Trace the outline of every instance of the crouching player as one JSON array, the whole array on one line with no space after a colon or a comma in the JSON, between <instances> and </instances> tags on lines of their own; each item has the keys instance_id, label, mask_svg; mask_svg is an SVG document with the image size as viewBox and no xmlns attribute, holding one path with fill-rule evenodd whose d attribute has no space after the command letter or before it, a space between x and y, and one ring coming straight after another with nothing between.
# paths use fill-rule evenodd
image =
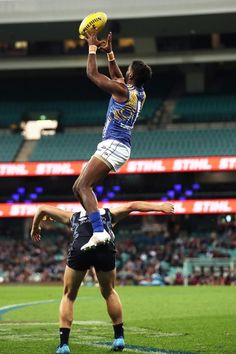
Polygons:
<instances>
[{"instance_id":1,"label":"crouching player","mask_svg":"<svg viewBox=\"0 0 236 354\"><path fill-rule=\"evenodd\" d=\"M112 347L112 351L122 351L125 347L123 326L122 305L119 296L114 288L116 274L115 265L115 252L114 235L112 229L114 225L134 211L139 211L143 212L154 211L165 213L174 213L174 205L168 202L158 204L156 203L138 201L136 202L129 202L119 207L108 209L100 209L100 212L105 230L109 233L111 239L110 243L99 246L87 252L81 251L81 247L87 242L93 233L92 225L86 212L80 211L75 213L69 212L47 205L40 207L34 216L31 233L32 240L36 241L40 241L41 221L46 220L56 221L62 223L71 227L73 235L73 240L69 248L66 266L64 276L64 291L59 310L60 334L60 344L56 350L56 354L69 354L70 350L68 344L70 331L73 319L73 306L76 299L79 288L89 268L94 266L100 287L100 291L106 302L107 306L107 310L112 322L114 331L114 341Z\"/></svg>"}]
</instances>

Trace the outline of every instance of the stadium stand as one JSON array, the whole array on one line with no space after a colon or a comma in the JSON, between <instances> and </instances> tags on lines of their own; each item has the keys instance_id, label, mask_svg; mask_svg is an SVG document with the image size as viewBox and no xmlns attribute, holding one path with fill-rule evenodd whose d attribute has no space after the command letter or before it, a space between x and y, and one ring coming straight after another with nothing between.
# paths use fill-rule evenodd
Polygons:
<instances>
[{"instance_id":1,"label":"stadium stand","mask_svg":"<svg viewBox=\"0 0 236 354\"><path fill-rule=\"evenodd\" d=\"M159 110L162 105L163 101L161 98L149 98L146 103L145 103L140 116L137 122L137 123L151 120L154 116L157 111L158 110Z\"/></svg>"},{"instance_id":2,"label":"stadium stand","mask_svg":"<svg viewBox=\"0 0 236 354\"><path fill-rule=\"evenodd\" d=\"M157 157L179 157L228 155L234 154L236 150L236 129L213 129L207 130L180 130L166 131L158 130L160 131L134 132L132 156L134 158Z\"/></svg>"},{"instance_id":3,"label":"stadium stand","mask_svg":"<svg viewBox=\"0 0 236 354\"><path fill-rule=\"evenodd\" d=\"M61 121L60 123L64 126L90 125L94 126L103 124L105 115L107 102L91 100L92 101L65 101L30 101L10 102L6 101L1 103L0 110L0 118L3 117L6 119L1 119L1 127L7 127L13 124L19 124L21 120L22 120L30 114L34 114L34 116L39 116L43 114L57 113L61 117Z\"/></svg>"},{"instance_id":4,"label":"stadium stand","mask_svg":"<svg viewBox=\"0 0 236 354\"><path fill-rule=\"evenodd\" d=\"M2 78L2 83L0 89L0 128L9 128L12 124L19 126L21 121L28 118L32 113L35 117L49 113L57 113L60 119L60 123L62 127L90 126L100 126L104 124L107 109L110 96L106 94L90 82L83 71L80 76L78 73L72 77L61 77L53 76L52 78L42 77L28 77L6 79ZM152 119L156 112L161 106L164 100L171 88L173 80L170 74L165 74L161 73L160 75L153 75L152 84L147 87L147 99L140 117L138 123L145 123Z\"/></svg>"},{"instance_id":5,"label":"stadium stand","mask_svg":"<svg viewBox=\"0 0 236 354\"><path fill-rule=\"evenodd\" d=\"M68 160L89 159L94 152L97 144L101 138L101 134L93 133L59 133L54 136L43 136L37 144L35 149L30 157L30 161L58 161Z\"/></svg>"},{"instance_id":6,"label":"stadium stand","mask_svg":"<svg viewBox=\"0 0 236 354\"><path fill-rule=\"evenodd\" d=\"M32 114L36 117L40 117L40 115L44 115L57 114L60 119L60 124L67 127L80 126L100 126L104 124L108 102L108 100L98 100L95 99L91 100L76 100L44 101L1 101L0 108L0 128L7 128L13 124L19 125L22 120L26 119ZM140 122L144 123L152 118L161 105L162 102L161 98L150 98L146 103L139 121Z\"/></svg>"},{"instance_id":7,"label":"stadium stand","mask_svg":"<svg viewBox=\"0 0 236 354\"><path fill-rule=\"evenodd\" d=\"M14 135L8 132L0 132L0 161L3 162L7 162L14 161L14 159L16 155L20 148L20 147L23 142L23 137L19 134L14 134Z\"/></svg>"},{"instance_id":8,"label":"stadium stand","mask_svg":"<svg viewBox=\"0 0 236 354\"><path fill-rule=\"evenodd\" d=\"M127 229L120 229L116 242L117 250L117 279L119 284L124 285L160 286L165 285L182 285L184 281L184 260L189 257L203 261L207 266L193 266L189 277L189 284L194 285L223 285L236 284L236 271L229 265L230 260L235 262L236 256L235 248L236 236L234 229L229 225L223 229L209 230L203 233L189 232L182 223L177 232L166 223L159 223L154 220L146 220L140 229L134 227L127 239ZM62 280L70 236L70 231L56 223L45 231L46 235L38 246L30 244L27 240L15 239L17 232L10 233L9 227L6 231L1 226L0 233L1 237L7 232L0 244L0 282L8 283L15 282L37 282L42 281L49 282ZM220 259L224 261L221 266L216 266ZM207 263L216 264L208 267Z\"/></svg>"},{"instance_id":9,"label":"stadium stand","mask_svg":"<svg viewBox=\"0 0 236 354\"><path fill-rule=\"evenodd\" d=\"M180 130L166 131L162 130L142 131L135 131L133 135L133 141L132 158L173 157L229 155L234 155L236 150L236 129L213 129L209 130ZM88 159L94 152L97 144L101 139L101 133L70 133L59 133L54 136L44 136L38 142L35 149L30 157L30 161L48 161Z\"/></svg>"},{"instance_id":10,"label":"stadium stand","mask_svg":"<svg viewBox=\"0 0 236 354\"><path fill-rule=\"evenodd\" d=\"M188 123L199 122L206 122L229 121L236 121L236 95L201 95L199 96L190 96L182 97L178 99L173 114L173 122L177 123L182 122Z\"/></svg>"},{"instance_id":11,"label":"stadium stand","mask_svg":"<svg viewBox=\"0 0 236 354\"><path fill-rule=\"evenodd\" d=\"M1 101L0 108L0 128L8 128L13 124L19 125L21 118L22 114L23 113L19 114L19 111L23 112L21 108L22 104L20 103L14 102L5 102Z\"/></svg>"}]
</instances>

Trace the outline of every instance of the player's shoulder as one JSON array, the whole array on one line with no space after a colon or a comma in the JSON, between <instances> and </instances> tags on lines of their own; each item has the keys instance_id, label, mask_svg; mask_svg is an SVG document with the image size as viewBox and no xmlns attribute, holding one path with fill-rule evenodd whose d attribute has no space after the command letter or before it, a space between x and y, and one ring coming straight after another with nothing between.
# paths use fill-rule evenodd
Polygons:
<instances>
[{"instance_id":1,"label":"player's shoulder","mask_svg":"<svg viewBox=\"0 0 236 354\"><path fill-rule=\"evenodd\" d=\"M99 209L100 215L104 217L107 221L111 221L112 219L112 214L109 208L105 207L106 208Z\"/></svg>"},{"instance_id":2,"label":"player's shoulder","mask_svg":"<svg viewBox=\"0 0 236 354\"><path fill-rule=\"evenodd\" d=\"M146 95L145 92L145 91L143 86L139 87L136 86L132 84L128 84L126 85L127 87L129 92L132 92L133 94L140 95Z\"/></svg>"},{"instance_id":3,"label":"player's shoulder","mask_svg":"<svg viewBox=\"0 0 236 354\"><path fill-rule=\"evenodd\" d=\"M81 211L74 212L71 216L71 219L70 217L71 222L75 222L82 218L84 218L88 217L86 212L85 210L81 210Z\"/></svg>"},{"instance_id":4,"label":"player's shoulder","mask_svg":"<svg viewBox=\"0 0 236 354\"><path fill-rule=\"evenodd\" d=\"M127 86L125 82L125 79L123 78L117 78L112 80L120 84Z\"/></svg>"},{"instance_id":5,"label":"player's shoulder","mask_svg":"<svg viewBox=\"0 0 236 354\"><path fill-rule=\"evenodd\" d=\"M110 214L110 209L106 207L104 208L99 208L99 211L101 216L105 215Z\"/></svg>"}]
</instances>

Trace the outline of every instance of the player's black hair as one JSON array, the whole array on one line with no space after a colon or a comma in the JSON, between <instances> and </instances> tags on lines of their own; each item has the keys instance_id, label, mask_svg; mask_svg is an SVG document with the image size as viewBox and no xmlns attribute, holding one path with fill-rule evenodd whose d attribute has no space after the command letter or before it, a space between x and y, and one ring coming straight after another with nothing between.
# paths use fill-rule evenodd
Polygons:
<instances>
[{"instance_id":1,"label":"player's black hair","mask_svg":"<svg viewBox=\"0 0 236 354\"><path fill-rule=\"evenodd\" d=\"M135 85L139 87L143 86L147 81L151 79L152 75L152 69L146 64L143 61L139 60L134 60L133 62L132 60L131 66L133 73L134 77Z\"/></svg>"}]
</instances>

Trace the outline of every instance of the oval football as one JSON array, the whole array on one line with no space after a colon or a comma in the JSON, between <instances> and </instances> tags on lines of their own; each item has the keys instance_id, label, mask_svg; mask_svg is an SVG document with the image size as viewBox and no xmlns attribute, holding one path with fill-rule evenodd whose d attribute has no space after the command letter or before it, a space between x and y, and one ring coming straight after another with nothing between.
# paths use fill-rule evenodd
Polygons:
<instances>
[{"instance_id":1,"label":"oval football","mask_svg":"<svg viewBox=\"0 0 236 354\"><path fill-rule=\"evenodd\" d=\"M98 12L87 15L81 23L79 29L80 38L84 38L86 32L89 33L95 28L96 28L99 33L104 27L107 21L107 15L103 12Z\"/></svg>"}]
</instances>

